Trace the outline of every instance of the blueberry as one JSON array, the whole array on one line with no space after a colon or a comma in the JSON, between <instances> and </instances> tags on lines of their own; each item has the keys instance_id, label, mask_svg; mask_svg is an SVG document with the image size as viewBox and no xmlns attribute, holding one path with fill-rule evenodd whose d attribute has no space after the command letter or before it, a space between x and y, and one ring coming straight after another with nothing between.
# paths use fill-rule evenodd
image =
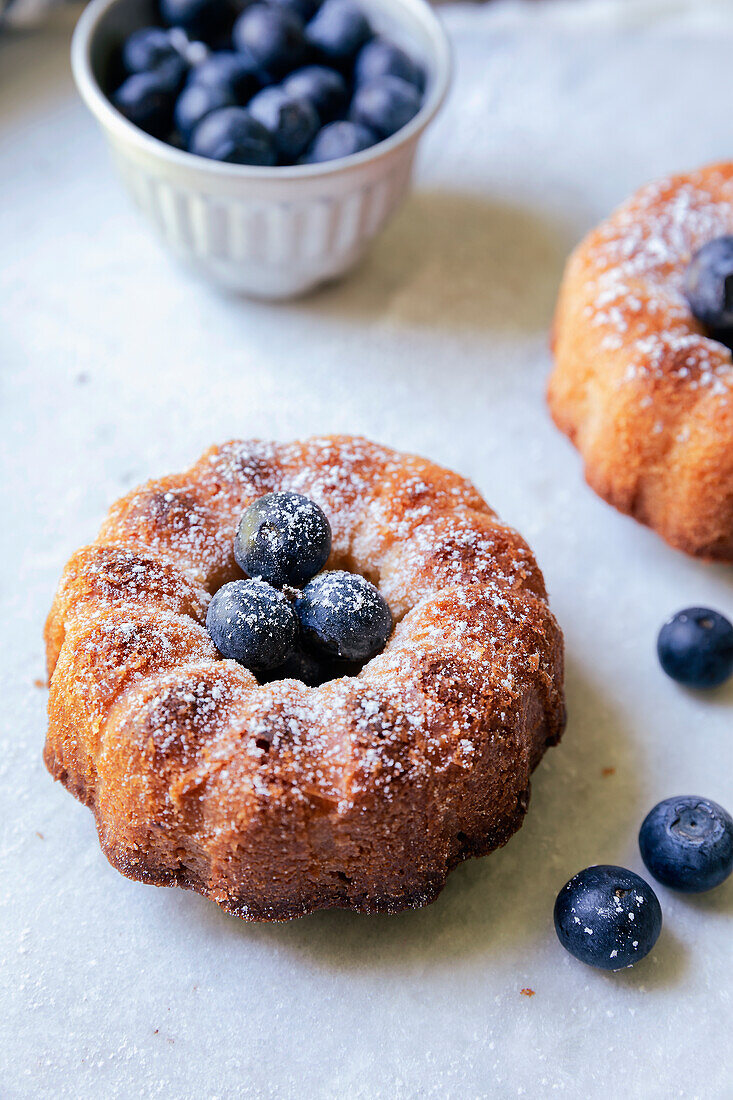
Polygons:
<instances>
[{"instance_id":1,"label":"blueberry","mask_svg":"<svg viewBox=\"0 0 733 1100\"><path fill-rule=\"evenodd\" d=\"M271 134L281 160L286 163L293 163L307 147L318 130L319 118L314 106L307 100L299 100L290 95L280 87L273 86L261 90L249 103L249 111Z\"/></svg>"},{"instance_id":2,"label":"blueberry","mask_svg":"<svg viewBox=\"0 0 733 1100\"><path fill-rule=\"evenodd\" d=\"M349 0L326 0L306 28L306 39L322 58L339 68L349 67L358 51L372 35L372 28L367 18L358 5Z\"/></svg>"},{"instance_id":3,"label":"blueberry","mask_svg":"<svg viewBox=\"0 0 733 1100\"><path fill-rule=\"evenodd\" d=\"M231 28L234 16L233 6L226 0L160 0L159 8L162 21L169 26L183 28L190 38L199 40L209 45L216 45L221 43Z\"/></svg>"},{"instance_id":4,"label":"blueberry","mask_svg":"<svg viewBox=\"0 0 733 1100\"><path fill-rule=\"evenodd\" d=\"M695 254L689 264L685 276L685 293L693 315L725 343L730 343L733 332L733 236L723 236L710 241Z\"/></svg>"},{"instance_id":5,"label":"blueberry","mask_svg":"<svg viewBox=\"0 0 733 1100\"><path fill-rule=\"evenodd\" d=\"M267 0L267 2L277 7L283 7L292 11L305 23L313 17L319 7L318 0Z\"/></svg>"},{"instance_id":6,"label":"blueberry","mask_svg":"<svg viewBox=\"0 0 733 1100\"><path fill-rule=\"evenodd\" d=\"M311 102L317 111L321 124L329 122L345 111L349 95L347 86L343 77L334 70L323 66L311 65L297 70L287 77L282 86L287 93L297 99L305 99Z\"/></svg>"},{"instance_id":7,"label":"blueberry","mask_svg":"<svg viewBox=\"0 0 733 1100\"><path fill-rule=\"evenodd\" d=\"M170 76L165 68L158 70L130 75L120 86L112 97L113 104L128 120L146 132L162 139L170 131L175 95L175 90L171 85Z\"/></svg>"},{"instance_id":8,"label":"blueberry","mask_svg":"<svg viewBox=\"0 0 733 1100\"><path fill-rule=\"evenodd\" d=\"M378 590L361 575L338 570L321 573L308 583L296 601L295 606L307 644L317 652L347 661L366 662L383 649L392 629L392 617L388 606Z\"/></svg>"},{"instance_id":9,"label":"blueberry","mask_svg":"<svg viewBox=\"0 0 733 1100\"><path fill-rule=\"evenodd\" d=\"M162 62L155 71L176 95L179 94L184 85L188 72L188 66L185 60L180 56L176 58L173 57Z\"/></svg>"},{"instance_id":10,"label":"blueberry","mask_svg":"<svg viewBox=\"0 0 733 1100\"><path fill-rule=\"evenodd\" d=\"M193 82L187 85L177 99L174 111L174 120L177 129L186 144L190 143L191 135L198 125L207 115L216 110L236 105L236 101L233 91L225 85L206 85Z\"/></svg>"},{"instance_id":11,"label":"blueberry","mask_svg":"<svg viewBox=\"0 0 733 1100\"><path fill-rule=\"evenodd\" d=\"M375 134L365 127L351 121L337 121L327 125L320 130L306 155L302 158L304 163L321 163L358 153L374 145L378 140Z\"/></svg>"},{"instance_id":12,"label":"blueberry","mask_svg":"<svg viewBox=\"0 0 733 1100\"><path fill-rule=\"evenodd\" d=\"M168 32L158 27L146 27L133 32L127 39L122 48L122 63L129 74L151 71L157 68L164 62L173 60L180 61L180 55L174 45Z\"/></svg>"},{"instance_id":13,"label":"blueberry","mask_svg":"<svg viewBox=\"0 0 733 1100\"><path fill-rule=\"evenodd\" d=\"M299 680L309 686L317 686L332 678L329 663L317 655L309 652L300 647L296 647L290 657L281 665L271 671L268 676L268 680L293 679Z\"/></svg>"},{"instance_id":14,"label":"blueberry","mask_svg":"<svg viewBox=\"0 0 733 1100\"><path fill-rule=\"evenodd\" d=\"M354 78L357 84L367 83L384 76L395 76L415 86L422 94L425 87L425 74L423 68L399 47L381 38L375 38L362 48L356 60L354 70Z\"/></svg>"},{"instance_id":15,"label":"blueberry","mask_svg":"<svg viewBox=\"0 0 733 1100\"><path fill-rule=\"evenodd\" d=\"M359 86L354 95L351 106L351 119L372 129L382 138L388 137L406 125L420 111L421 95L414 86L397 77L385 76Z\"/></svg>"},{"instance_id":16,"label":"blueberry","mask_svg":"<svg viewBox=\"0 0 733 1100\"><path fill-rule=\"evenodd\" d=\"M220 51L211 54L192 70L189 79L190 83L212 88L220 88L229 90L239 105L245 105L259 86L256 61L249 52Z\"/></svg>"},{"instance_id":17,"label":"blueberry","mask_svg":"<svg viewBox=\"0 0 733 1100\"><path fill-rule=\"evenodd\" d=\"M246 9L240 16L234 26L233 37L237 48L251 53L260 69L271 78L277 79L301 65L304 61L307 49L302 22L292 11L284 7L270 6L258 3Z\"/></svg>"},{"instance_id":18,"label":"blueberry","mask_svg":"<svg viewBox=\"0 0 733 1100\"><path fill-rule=\"evenodd\" d=\"M226 107L210 113L201 121L192 134L188 147L191 152L208 158L230 163L265 166L273 166L278 159L272 138L268 131L242 107Z\"/></svg>"},{"instance_id":19,"label":"blueberry","mask_svg":"<svg viewBox=\"0 0 733 1100\"><path fill-rule=\"evenodd\" d=\"M198 66L210 55L210 49L204 42L191 40L183 29L179 27L171 27L168 32L171 41L177 51L189 66Z\"/></svg>"},{"instance_id":20,"label":"blueberry","mask_svg":"<svg viewBox=\"0 0 733 1100\"><path fill-rule=\"evenodd\" d=\"M261 578L278 587L287 584L298 588L313 577L324 566L331 549L331 528L325 513L315 502L295 492L283 491L268 494L257 500L244 511L233 543L236 562L247 575Z\"/></svg>"},{"instance_id":21,"label":"blueberry","mask_svg":"<svg viewBox=\"0 0 733 1100\"><path fill-rule=\"evenodd\" d=\"M649 953L658 939L662 924L662 913L656 894L645 880L633 872L617 866L598 865L586 868L571 878L558 894L554 909L554 924L560 943L574 956L586 964L608 970L617 970L634 964Z\"/></svg>"},{"instance_id":22,"label":"blueberry","mask_svg":"<svg viewBox=\"0 0 733 1100\"><path fill-rule=\"evenodd\" d=\"M659 633L657 644L658 656L663 669L671 678L687 687L701 689L717 687L726 681L733 673L733 624L718 612L705 608L688 608L677 613L664 624Z\"/></svg>"},{"instance_id":23,"label":"blueberry","mask_svg":"<svg viewBox=\"0 0 733 1100\"><path fill-rule=\"evenodd\" d=\"M212 598L207 612L206 625L212 640L223 657L235 660L255 672L265 671L283 664L294 650L298 634L298 622L292 605L282 593L258 578L230 582L218 590Z\"/></svg>"},{"instance_id":24,"label":"blueberry","mask_svg":"<svg viewBox=\"0 0 733 1100\"><path fill-rule=\"evenodd\" d=\"M710 800L693 796L681 796L661 801L649 812L640 829L639 844L642 857L647 868L657 881L670 888L685 892L700 892L711 889L723 882L733 872L733 819L723 807Z\"/></svg>"}]
</instances>

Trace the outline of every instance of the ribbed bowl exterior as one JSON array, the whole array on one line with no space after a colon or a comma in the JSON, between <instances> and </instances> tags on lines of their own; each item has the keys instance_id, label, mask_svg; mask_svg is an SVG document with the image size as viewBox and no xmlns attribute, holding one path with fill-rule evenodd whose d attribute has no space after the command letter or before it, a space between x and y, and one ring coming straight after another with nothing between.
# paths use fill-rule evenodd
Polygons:
<instances>
[{"instance_id":1,"label":"ribbed bowl exterior","mask_svg":"<svg viewBox=\"0 0 733 1100\"><path fill-rule=\"evenodd\" d=\"M199 180L161 172L154 158L144 163L124 143L112 138L113 153L120 173L139 210L173 253L181 260L227 288L257 297L278 298L299 295L320 283L343 274L356 263L409 190L416 140L394 151L392 156L364 163L360 169L343 177L327 175L306 181L292 181L289 196L273 197L266 185L237 197L218 186L218 177Z\"/></svg>"},{"instance_id":2,"label":"ribbed bowl exterior","mask_svg":"<svg viewBox=\"0 0 733 1100\"><path fill-rule=\"evenodd\" d=\"M79 20L72 45L72 66L79 91L105 133L121 176L140 211L172 253L195 271L225 287L252 296L271 299L294 297L347 271L357 262L408 192L418 140L444 100L450 76L450 56L446 36L434 13L423 0L369 0L368 12L375 18L377 29L416 46L429 71L428 89L422 110L403 130L361 154L325 164L270 169L220 163L190 155L147 136L116 112L101 88L109 60L126 34L150 21L149 0L92 0Z\"/></svg>"}]
</instances>

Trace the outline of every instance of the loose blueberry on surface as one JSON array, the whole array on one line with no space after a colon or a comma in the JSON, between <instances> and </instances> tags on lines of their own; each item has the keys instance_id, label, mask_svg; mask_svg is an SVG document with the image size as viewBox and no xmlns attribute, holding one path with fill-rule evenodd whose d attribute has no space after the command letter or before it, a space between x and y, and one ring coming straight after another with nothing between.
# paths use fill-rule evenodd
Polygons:
<instances>
[{"instance_id":1,"label":"loose blueberry on surface","mask_svg":"<svg viewBox=\"0 0 733 1100\"><path fill-rule=\"evenodd\" d=\"M257 3L243 11L234 26L233 37L237 49L249 52L255 59L259 69L273 79L278 79L304 63L307 51L302 22L290 9Z\"/></svg>"},{"instance_id":2,"label":"loose blueberry on surface","mask_svg":"<svg viewBox=\"0 0 733 1100\"><path fill-rule=\"evenodd\" d=\"M280 87L273 86L264 89L255 95L248 106L250 112L271 134L280 158L283 162L294 162L309 145L318 129L319 119L314 106L307 100L296 99Z\"/></svg>"},{"instance_id":3,"label":"loose blueberry on surface","mask_svg":"<svg viewBox=\"0 0 733 1100\"><path fill-rule=\"evenodd\" d=\"M670 888L685 892L701 892L714 888L723 882L733 871L733 819L723 807L710 800L693 796L680 796L662 801L649 812L640 829L639 844L642 857L647 868L657 881Z\"/></svg>"},{"instance_id":4,"label":"loose blueberry on surface","mask_svg":"<svg viewBox=\"0 0 733 1100\"><path fill-rule=\"evenodd\" d=\"M161 69L150 72L133 74L126 79L112 96L112 100L117 109L131 122L147 133L160 138L164 137L170 130L175 96L175 91L171 86L170 75Z\"/></svg>"},{"instance_id":5,"label":"loose blueberry on surface","mask_svg":"<svg viewBox=\"0 0 733 1100\"><path fill-rule=\"evenodd\" d=\"M657 651L662 668L671 678L687 687L702 689L717 687L726 681L733 673L733 624L718 612L705 608L688 608L677 613L664 624L658 636Z\"/></svg>"},{"instance_id":6,"label":"loose blueberry on surface","mask_svg":"<svg viewBox=\"0 0 733 1100\"><path fill-rule=\"evenodd\" d=\"M724 236L710 241L695 254L689 264L685 276L685 293L694 316L706 326L725 343L729 343L733 328L733 236Z\"/></svg>"},{"instance_id":7,"label":"loose blueberry on surface","mask_svg":"<svg viewBox=\"0 0 733 1100\"><path fill-rule=\"evenodd\" d=\"M617 866L600 865L589 867L572 877L558 894L554 909L554 923L559 940L569 953L588 965L607 970L617 970L637 962L651 951L661 931L662 915L658 899L649 884L635 873Z\"/></svg>"},{"instance_id":8,"label":"loose blueberry on surface","mask_svg":"<svg viewBox=\"0 0 733 1100\"><path fill-rule=\"evenodd\" d=\"M231 27L234 15L233 9L228 0L160 0L159 7L162 20L167 26L183 28L190 38L202 41L209 45L216 45L221 43Z\"/></svg>"},{"instance_id":9,"label":"loose blueberry on surface","mask_svg":"<svg viewBox=\"0 0 733 1100\"><path fill-rule=\"evenodd\" d=\"M393 76L404 80L413 85L422 93L425 87L425 74L423 68L408 55L404 50L382 38L376 38L365 44L359 53L354 66L354 79L357 84L363 84L384 76Z\"/></svg>"},{"instance_id":10,"label":"loose blueberry on surface","mask_svg":"<svg viewBox=\"0 0 733 1100\"><path fill-rule=\"evenodd\" d=\"M366 662L383 649L392 630L392 617L388 606L378 590L359 574L336 570L320 574L307 584L294 604L307 645L318 652L347 661Z\"/></svg>"},{"instance_id":11,"label":"loose blueberry on surface","mask_svg":"<svg viewBox=\"0 0 733 1100\"><path fill-rule=\"evenodd\" d=\"M302 159L304 163L321 163L348 156L362 151L376 144L378 140L377 136L367 128L356 123L346 120L330 123L320 130L308 151Z\"/></svg>"},{"instance_id":12,"label":"loose blueberry on surface","mask_svg":"<svg viewBox=\"0 0 733 1100\"><path fill-rule=\"evenodd\" d=\"M315 14L319 5L317 0L268 0L268 2L274 6L283 7L292 11L300 18L303 23L308 22Z\"/></svg>"},{"instance_id":13,"label":"loose blueberry on surface","mask_svg":"<svg viewBox=\"0 0 733 1100\"><path fill-rule=\"evenodd\" d=\"M415 86L397 77L385 76L359 86L354 95L351 106L351 116L352 120L370 128L382 138L388 137L406 125L419 112L421 105L421 96Z\"/></svg>"},{"instance_id":14,"label":"loose blueberry on surface","mask_svg":"<svg viewBox=\"0 0 733 1100\"><path fill-rule=\"evenodd\" d=\"M368 19L360 8L350 0L326 0L306 28L306 37L309 43L324 60L342 69L349 66L360 49L372 35L372 29Z\"/></svg>"},{"instance_id":15,"label":"loose blueberry on surface","mask_svg":"<svg viewBox=\"0 0 733 1100\"><path fill-rule=\"evenodd\" d=\"M189 150L193 153L223 162L251 165L272 166L277 162L277 153L270 133L242 107L226 107L208 114L194 130L189 143Z\"/></svg>"},{"instance_id":16,"label":"loose blueberry on surface","mask_svg":"<svg viewBox=\"0 0 733 1100\"><path fill-rule=\"evenodd\" d=\"M284 80L282 86L286 93L298 99L304 99L310 101L317 111L321 125L326 124L345 111L348 101L348 89L344 78L334 70L324 66L312 65L297 70Z\"/></svg>"},{"instance_id":17,"label":"loose blueberry on surface","mask_svg":"<svg viewBox=\"0 0 733 1100\"><path fill-rule=\"evenodd\" d=\"M191 71L189 82L211 88L219 88L227 90L232 94L239 105L245 105L258 88L257 66L254 58L248 52L220 51L211 54Z\"/></svg>"},{"instance_id":18,"label":"loose blueberry on surface","mask_svg":"<svg viewBox=\"0 0 733 1100\"><path fill-rule=\"evenodd\" d=\"M206 625L212 640L223 657L237 661L254 672L266 671L282 665L289 657L295 648L298 632L298 622L292 605L282 593L263 581L255 578L227 583L214 594L207 612Z\"/></svg>"},{"instance_id":19,"label":"loose blueberry on surface","mask_svg":"<svg viewBox=\"0 0 733 1100\"><path fill-rule=\"evenodd\" d=\"M278 587L285 585L299 587L315 576L325 564L331 549L331 528L325 513L315 502L297 492L283 491L268 494L254 502L243 513L234 542L234 552L237 563L247 575L261 578Z\"/></svg>"},{"instance_id":20,"label":"loose blueberry on surface","mask_svg":"<svg viewBox=\"0 0 733 1100\"><path fill-rule=\"evenodd\" d=\"M173 60L180 60L180 55L171 40L169 32L157 27L146 27L133 32L124 43L122 49L122 62L127 72L131 74L151 71L159 67L163 62Z\"/></svg>"},{"instance_id":21,"label":"loose blueberry on surface","mask_svg":"<svg viewBox=\"0 0 733 1100\"><path fill-rule=\"evenodd\" d=\"M203 119L213 111L237 105L233 90L222 85L208 85L189 82L176 101L174 112L174 120L176 128L186 144L190 141L192 133Z\"/></svg>"}]
</instances>

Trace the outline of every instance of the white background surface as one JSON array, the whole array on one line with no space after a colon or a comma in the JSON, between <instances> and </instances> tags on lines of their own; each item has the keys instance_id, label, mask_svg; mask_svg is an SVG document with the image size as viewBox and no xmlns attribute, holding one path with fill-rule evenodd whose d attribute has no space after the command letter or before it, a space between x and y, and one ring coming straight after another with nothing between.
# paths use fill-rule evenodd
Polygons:
<instances>
[{"instance_id":1,"label":"white background surface","mask_svg":"<svg viewBox=\"0 0 733 1100\"><path fill-rule=\"evenodd\" d=\"M295 305L273 307L222 297L171 266L126 202L94 125L72 90L67 61L69 20L35 36L0 40L0 246L2 749L0 756L0 1094L4 1097L583 1097L729 1097L733 1091L730 1065L733 880L709 896L681 898L659 888L666 926L652 955L617 976L587 969L561 951L551 925L555 893L571 874L591 862L617 862L642 871L635 836L645 812L662 796L695 792L731 804L733 686L700 701L664 679L653 652L658 625L679 606L705 602L733 614L732 571L689 562L596 499L582 482L577 456L549 423L541 396L549 365L547 329L563 259L578 236L646 178L732 154L733 12L729 3L570 3L448 9L458 69L454 93L422 149L418 191L350 280ZM503 851L458 869L433 907L390 919L326 913L284 925L245 925L192 894L137 885L115 874L99 852L91 815L48 778L40 758L45 726L41 629L61 567L74 548L92 538L110 502L143 479L187 466L209 443L235 436L294 437L331 430L354 432L428 455L467 474L535 548L567 639L569 728L538 770L526 825Z\"/></svg>"}]
</instances>

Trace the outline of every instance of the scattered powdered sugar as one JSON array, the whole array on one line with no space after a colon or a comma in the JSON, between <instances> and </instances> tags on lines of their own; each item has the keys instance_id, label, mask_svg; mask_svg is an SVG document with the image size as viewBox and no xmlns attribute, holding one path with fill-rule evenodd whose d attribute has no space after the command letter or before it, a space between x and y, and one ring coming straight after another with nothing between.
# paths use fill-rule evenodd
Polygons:
<instances>
[{"instance_id":1,"label":"scattered powdered sugar","mask_svg":"<svg viewBox=\"0 0 733 1100\"><path fill-rule=\"evenodd\" d=\"M314 500L325 510L331 524L334 550L346 552L350 549L353 532L358 526L362 512L373 488L373 480L386 460L388 452L364 440L354 439L341 441L328 439L312 440L306 445L303 465L291 473L288 487L300 492Z\"/></svg>"},{"instance_id":2,"label":"scattered powdered sugar","mask_svg":"<svg viewBox=\"0 0 733 1100\"><path fill-rule=\"evenodd\" d=\"M448 515L428 520L416 528L409 539L398 542L383 558L380 571L381 587L395 614L399 616L423 597L443 586L493 585L497 602L509 607L501 592L526 586L542 592L541 580L531 553L516 532L496 522L489 516L458 508Z\"/></svg>"},{"instance_id":3,"label":"scattered powdered sugar","mask_svg":"<svg viewBox=\"0 0 733 1100\"><path fill-rule=\"evenodd\" d=\"M691 391L702 390L720 399L729 399L733 390L733 363L728 348L701 333L688 305L683 288L685 270L694 253L706 243L719 236L733 233L733 176L720 171L712 175L692 175L686 180L664 180L648 185L622 207L592 236L588 258L594 275L590 288L593 296L584 312L592 324L602 330L601 345L609 350L625 348L631 358L621 383L636 382L642 378L671 377Z\"/></svg>"}]
</instances>

